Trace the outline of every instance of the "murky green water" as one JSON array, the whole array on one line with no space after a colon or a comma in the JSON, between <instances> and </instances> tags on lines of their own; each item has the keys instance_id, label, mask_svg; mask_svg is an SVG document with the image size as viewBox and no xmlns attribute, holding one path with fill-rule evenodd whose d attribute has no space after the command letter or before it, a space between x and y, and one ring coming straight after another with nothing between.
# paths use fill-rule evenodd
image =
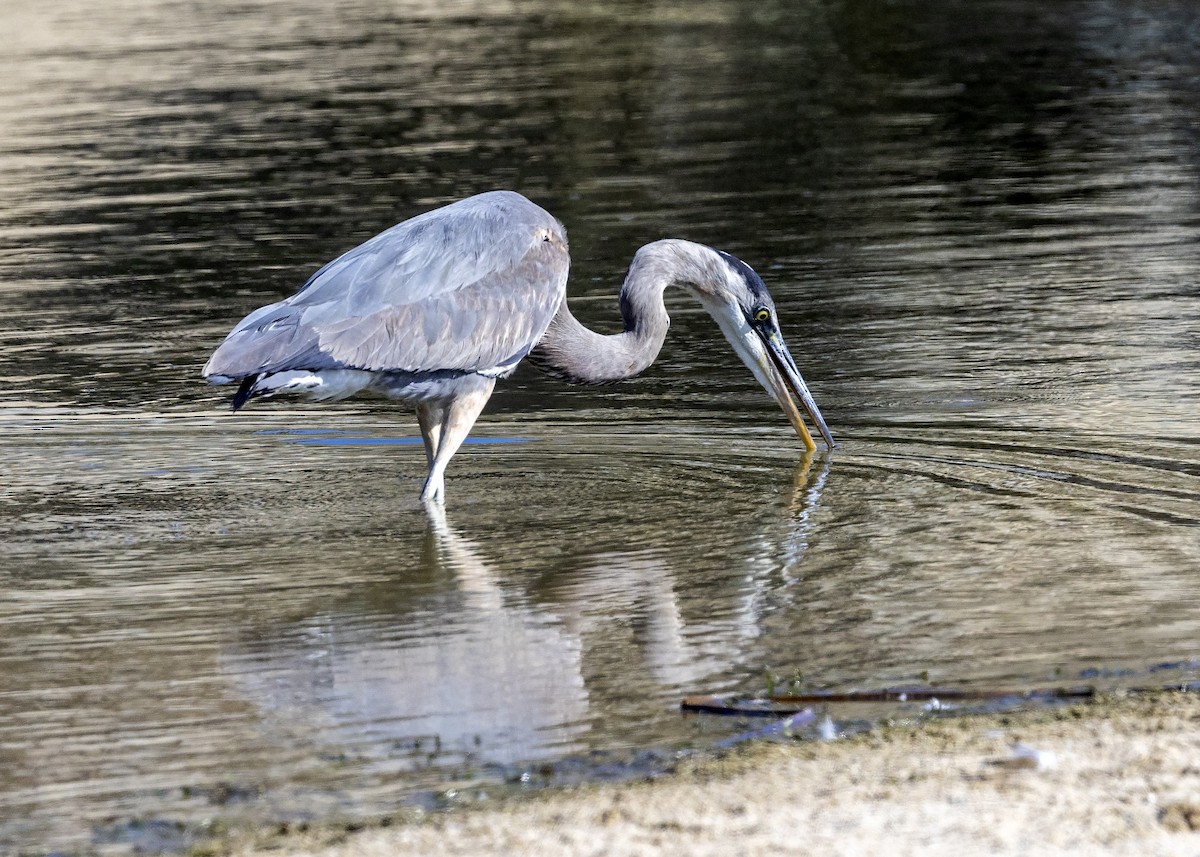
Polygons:
<instances>
[{"instance_id":1,"label":"murky green water","mask_svg":"<svg viewBox=\"0 0 1200 857\"><path fill-rule=\"evenodd\" d=\"M912 681L1021 687L1200 656L1200 46L1200 16L1189 4L1092 2L567 4L63 3L0 6L0 243L0 850L53 850L173 842L176 821L320 818L387 811L416 790L582 751L669 745L696 737L676 708L685 693L760 689L765 669L837 689ZM698 307L677 296L664 355L644 378L605 389L573 389L524 371L500 389L450 474L445 524L428 521L417 500L425 460L410 415L391 403L269 404L230 416L227 391L204 387L197 375L209 352L243 313L293 290L317 265L400 218L490 187L518 188L562 217L571 235L577 315L598 327L617 318L612 294L638 245L669 234L712 243L753 263L773 289L797 359L841 447L804 462L789 428Z\"/></svg>"}]
</instances>

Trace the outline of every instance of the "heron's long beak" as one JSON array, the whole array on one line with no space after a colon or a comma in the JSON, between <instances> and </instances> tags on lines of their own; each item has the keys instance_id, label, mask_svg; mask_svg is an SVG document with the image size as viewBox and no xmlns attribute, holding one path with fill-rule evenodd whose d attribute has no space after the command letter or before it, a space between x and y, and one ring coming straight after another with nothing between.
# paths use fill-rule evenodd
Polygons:
<instances>
[{"instance_id":1,"label":"heron's long beak","mask_svg":"<svg viewBox=\"0 0 1200 857\"><path fill-rule=\"evenodd\" d=\"M793 393L798 399L831 450L835 445L832 436L786 345L777 331L766 334L750 333L762 342L763 348L757 362L763 373L759 379L780 405L807 449L812 452L816 447L793 397Z\"/></svg>"},{"instance_id":2,"label":"heron's long beak","mask_svg":"<svg viewBox=\"0 0 1200 857\"><path fill-rule=\"evenodd\" d=\"M808 388L778 331L759 332L752 328L736 304L696 290L693 292L717 322L728 340L759 382L780 405L808 451L814 451L816 447L793 396L797 398L831 450L835 445L832 436Z\"/></svg>"}]
</instances>

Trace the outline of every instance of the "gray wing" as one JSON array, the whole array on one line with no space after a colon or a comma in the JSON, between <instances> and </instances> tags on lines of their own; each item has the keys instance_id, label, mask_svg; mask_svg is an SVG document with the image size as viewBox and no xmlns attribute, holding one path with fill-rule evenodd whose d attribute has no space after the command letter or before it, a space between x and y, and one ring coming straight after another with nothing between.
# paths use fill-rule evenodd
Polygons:
<instances>
[{"instance_id":1,"label":"gray wing","mask_svg":"<svg viewBox=\"0 0 1200 857\"><path fill-rule=\"evenodd\" d=\"M321 268L296 295L253 312L237 325L203 368L204 377L223 380L292 369L352 368L379 371L502 371L514 365L538 342L564 297L569 260L564 229L550 214L518 194L500 190L475 196L405 221L371 239Z\"/></svg>"}]
</instances>

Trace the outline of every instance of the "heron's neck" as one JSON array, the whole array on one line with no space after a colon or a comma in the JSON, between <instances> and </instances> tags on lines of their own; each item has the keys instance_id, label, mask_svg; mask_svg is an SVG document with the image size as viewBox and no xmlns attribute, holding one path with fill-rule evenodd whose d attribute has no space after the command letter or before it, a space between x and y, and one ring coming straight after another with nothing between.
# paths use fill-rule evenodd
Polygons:
<instances>
[{"instance_id":1,"label":"heron's neck","mask_svg":"<svg viewBox=\"0 0 1200 857\"><path fill-rule=\"evenodd\" d=\"M574 383L606 383L636 376L649 367L659 354L670 324L662 294L669 285L689 286L706 280L706 266L714 263L706 257L716 255L714 251L690 242L668 239L643 246L635 255L619 295L619 303L624 329L619 333L608 335L597 333L584 326L575 318L564 300L551 324L530 357L533 363L548 374Z\"/></svg>"}]
</instances>

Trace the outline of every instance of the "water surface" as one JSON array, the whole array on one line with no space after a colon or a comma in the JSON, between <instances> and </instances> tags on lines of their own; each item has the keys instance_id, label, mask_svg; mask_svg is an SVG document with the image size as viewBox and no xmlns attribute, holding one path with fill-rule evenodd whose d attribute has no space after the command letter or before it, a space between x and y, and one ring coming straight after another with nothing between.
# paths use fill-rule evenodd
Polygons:
<instances>
[{"instance_id":1,"label":"water surface","mask_svg":"<svg viewBox=\"0 0 1200 857\"><path fill-rule=\"evenodd\" d=\"M591 752L705 743L719 728L678 717L686 693L761 690L766 672L840 690L906 682L1027 688L1096 673L1137 684L1155 664L1200 658L1199 236L1200 19L1186 3L899 3L485 4L71 3L50 8L6 5L0 23L17 37L0 61L0 725L0 851L180 846L201 822L343 817L388 812L420 791L500 779L523 766ZM243 313L292 291L322 262L402 218L476 191L516 188L557 213L571 233L576 314L598 328L615 323L615 289L636 246L667 234L707 242L747 259L771 286L795 355L841 446L805 459L787 425L697 306L671 295L672 331L661 359L643 378L609 388L571 388L524 370L501 387L450 472L445 520L429 519L416 500L425 464L411 414L389 402L271 403L230 416L227 393L198 381L206 355Z\"/></svg>"}]
</instances>

